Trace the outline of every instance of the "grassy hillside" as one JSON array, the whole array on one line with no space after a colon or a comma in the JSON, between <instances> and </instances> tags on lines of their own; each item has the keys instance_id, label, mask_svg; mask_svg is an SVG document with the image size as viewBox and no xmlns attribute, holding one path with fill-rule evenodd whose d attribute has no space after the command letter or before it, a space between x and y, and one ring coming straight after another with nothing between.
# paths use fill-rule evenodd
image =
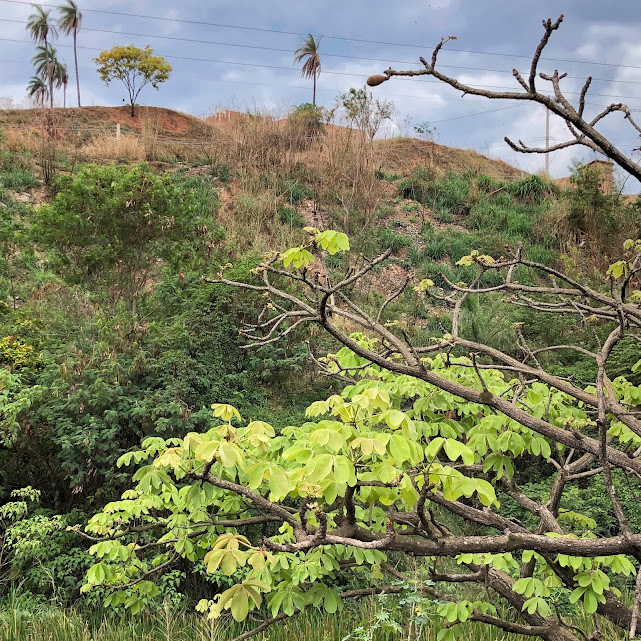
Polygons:
<instances>
[{"instance_id":1,"label":"grassy hillside","mask_svg":"<svg viewBox=\"0 0 641 641\"><path fill-rule=\"evenodd\" d=\"M298 245L306 239L305 226L346 231L355 249L370 257L391 248L392 258L349 296L366 310L380 304L408 278L470 283L472 268L456 263L474 249L499 259L520 244L530 260L559 267L603 287L602 270L626 237L638 238L641 209L637 203L602 193L593 175L577 173L569 190L473 152L405 138L372 142L338 128L314 137L297 124L252 117L217 129L193 117L161 109L143 108L133 122L124 107L75 110L0 112L0 504L11 504L11 492L31 487L20 515L0 513L0 524L12 534L0 543L0 598L4 599L0 636L9 639L224 639L230 632L181 613L203 597L228 586L227 576L206 574L202 561L178 563L159 578L161 597L149 603L141 621L111 619L99 609L103 594L80 597L89 544L65 528L78 524L133 484L128 470L116 466L116 459L150 436L176 437L211 427L211 402L234 404L245 415L283 427L304 422L306 405L341 390L341 381L320 377L307 351L321 358L337 346L315 327L292 332L285 341L246 351L238 330L256 319L262 299L201 281L227 265L229 277L248 280L264 253ZM423 615L409 596L407 603L392 598L367 601L337 619L305 614L274 640L298 637L369 641L389 639L411 620L416 640L435 640L438 629L433 611ZM467 301L462 317L462 334L516 354L514 323L525 323L525 334L534 347L572 335L575 342L592 330L567 321L550 323L507 305L499 296ZM387 306L381 320L398 323L419 344L451 326L447 305L428 305L410 286ZM605 493L586 482L572 496L572 505L607 528ZM549 354L545 365L579 383L593 375L588 359ZM641 359L638 344L622 344L614 355L611 378ZM542 493L546 492L546 469L527 468L522 480ZM315 267L333 274L348 267L338 253ZM532 270L522 269L515 275L520 283L537 283ZM504 507L509 518L526 518L509 500ZM634 487L621 494L626 505L634 505ZM478 626L469 639L492 638ZM117 121L122 124L120 141L111 131ZM569 615L579 622L583 614L568 606ZM347 571L342 578L349 589L355 580Z\"/></svg>"}]
</instances>

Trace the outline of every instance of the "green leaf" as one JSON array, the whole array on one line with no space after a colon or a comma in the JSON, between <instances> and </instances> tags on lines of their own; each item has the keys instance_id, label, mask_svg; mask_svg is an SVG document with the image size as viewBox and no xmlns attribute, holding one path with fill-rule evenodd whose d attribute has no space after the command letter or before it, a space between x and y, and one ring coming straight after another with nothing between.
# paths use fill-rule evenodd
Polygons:
<instances>
[{"instance_id":1,"label":"green leaf","mask_svg":"<svg viewBox=\"0 0 641 641\"><path fill-rule=\"evenodd\" d=\"M446 454L451 461L455 461L460 457L466 465L470 465L474 463L475 457L471 449L464 444L454 439L449 438L445 440L444 449Z\"/></svg>"},{"instance_id":2,"label":"green leaf","mask_svg":"<svg viewBox=\"0 0 641 641\"><path fill-rule=\"evenodd\" d=\"M297 269L308 266L314 259L313 255L308 250L303 247L295 247L284 252L281 257L284 266L287 267L291 264Z\"/></svg>"},{"instance_id":3,"label":"green leaf","mask_svg":"<svg viewBox=\"0 0 641 641\"><path fill-rule=\"evenodd\" d=\"M395 460L397 464L401 464L411 458L411 448L406 438L399 434L393 434L391 437L388 445L390 454Z\"/></svg>"},{"instance_id":4,"label":"green leaf","mask_svg":"<svg viewBox=\"0 0 641 641\"><path fill-rule=\"evenodd\" d=\"M244 621L248 614L249 610L249 602L247 590L241 589L243 590L237 590L231 600L231 612L234 619L239 622Z\"/></svg>"},{"instance_id":5,"label":"green leaf","mask_svg":"<svg viewBox=\"0 0 641 641\"><path fill-rule=\"evenodd\" d=\"M354 475L354 469L353 465L349 459L343 456L336 456L334 459L334 478L337 483L344 484L348 483Z\"/></svg>"},{"instance_id":6,"label":"green leaf","mask_svg":"<svg viewBox=\"0 0 641 641\"><path fill-rule=\"evenodd\" d=\"M226 404L212 404L211 407L213 411L214 416L221 419L226 422L230 422L235 417L238 421L242 420L241 416L236 408L230 405Z\"/></svg>"},{"instance_id":7,"label":"green leaf","mask_svg":"<svg viewBox=\"0 0 641 641\"><path fill-rule=\"evenodd\" d=\"M236 445L222 440L218 449L218 457L225 468L233 468L237 466L242 468L244 458L241 450Z\"/></svg>"},{"instance_id":8,"label":"green leaf","mask_svg":"<svg viewBox=\"0 0 641 641\"><path fill-rule=\"evenodd\" d=\"M326 593L323 602L325 611L330 614L334 614L337 610L342 609L342 601L340 597L336 591L330 588Z\"/></svg>"},{"instance_id":9,"label":"green leaf","mask_svg":"<svg viewBox=\"0 0 641 641\"><path fill-rule=\"evenodd\" d=\"M270 500L282 500L289 493L290 485L288 474L284 469L273 463L269 468L269 478Z\"/></svg>"}]
</instances>

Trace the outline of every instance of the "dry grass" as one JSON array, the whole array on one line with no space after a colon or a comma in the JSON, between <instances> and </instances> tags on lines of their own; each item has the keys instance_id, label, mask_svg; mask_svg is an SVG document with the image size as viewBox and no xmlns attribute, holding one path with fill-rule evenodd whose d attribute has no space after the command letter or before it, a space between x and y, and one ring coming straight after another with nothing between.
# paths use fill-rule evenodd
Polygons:
<instances>
[{"instance_id":1,"label":"dry grass","mask_svg":"<svg viewBox=\"0 0 641 641\"><path fill-rule=\"evenodd\" d=\"M82 159L89 161L97 159L111 161L119 160L134 161L146 160L146 148L144 144L138 136L123 133L117 141L115 136L106 135L102 135L92 139L91 141L81 146L79 154Z\"/></svg>"},{"instance_id":2,"label":"dry grass","mask_svg":"<svg viewBox=\"0 0 641 641\"><path fill-rule=\"evenodd\" d=\"M2 132L2 139L0 143L0 147L5 150L15 153L35 153L39 151L42 145L41 136L38 132L31 130L7 129Z\"/></svg>"}]
</instances>

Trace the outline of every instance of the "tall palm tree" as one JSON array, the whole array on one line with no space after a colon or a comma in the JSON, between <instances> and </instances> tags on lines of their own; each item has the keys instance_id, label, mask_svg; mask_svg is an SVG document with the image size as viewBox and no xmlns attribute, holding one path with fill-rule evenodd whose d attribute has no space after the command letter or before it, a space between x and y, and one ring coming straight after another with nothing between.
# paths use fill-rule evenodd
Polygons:
<instances>
[{"instance_id":1,"label":"tall palm tree","mask_svg":"<svg viewBox=\"0 0 641 641\"><path fill-rule=\"evenodd\" d=\"M52 45L48 44L47 46L42 45L36 46L36 53L32 59L36 74L48 83L48 95L50 102L51 108L53 108L53 89L56 82L58 66L60 64L57 59L57 51Z\"/></svg>"},{"instance_id":2,"label":"tall palm tree","mask_svg":"<svg viewBox=\"0 0 641 641\"><path fill-rule=\"evenodd\" d=\"M58 26L66 36L73 32L74 59L78 102L78 108L81 104L77 52L77 33L80 28L82 23L83 15L78 6L74 0L67 0L67 4L59 7L60 18L58 20Z\"/></svg>"},{"instance_id":3,"label":"tall palm tree","mask_svg":"<svg viewBox=\"0 0 641 641\"><path fill-rule=\"evenodd\" d=\"M33 98L37 106L43 107L48 97L48 91L47 84L38 76L32 76L27 85L27 93L29 97Z\"/></svg>"},{"instance_id":4,"label":"tall palm tree","mask_svg":"<svg viewBox=\"0 0 641 641\"><path fill-rule=\"evenodd\" d=\"M316 87L317 79L321 71L321 60L318 51L323 35L315 39L313 35L309 34L304 40L302 46L294 52L294 62L299 63L304 60L305 61L301 70L301 76L309 78L313 78L313 103L314 107L316 103Z\"/></svg>"},{"instance_id":5,"label":"tall palm tree","mask_svg":"<svg viewBox=\"0 0 641 641\"><path fill-rule=\"evenodd\" d=\"M48 43L57 36L57 30L50 15L52 10L47 10L38 5L34 5L34 12L28 17L26 27L32 39L37 43L43 43L46 56L48 53ZM53 108L53 72L47 79L49 82L49 91L50 107Z\"/></svg>"},{"instance_id":6,"label":"tall palm tree","mask_svg":"<svg viewBox=\"0 0 641 641\"><path fill-rule=\"evenodd\" d=\"M66 108L66 93L67 87L69 80L69 76L67 68L67 65L56 60L55 68L54 73L54 77L57 88L63 87L63 108Z\"/></svg>"}]
</instances>

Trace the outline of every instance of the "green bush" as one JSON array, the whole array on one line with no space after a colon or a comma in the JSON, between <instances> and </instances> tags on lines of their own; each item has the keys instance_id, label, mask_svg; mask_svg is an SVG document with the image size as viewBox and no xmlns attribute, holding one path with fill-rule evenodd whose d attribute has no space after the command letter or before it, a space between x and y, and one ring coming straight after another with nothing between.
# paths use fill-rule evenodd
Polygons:
<instances>
[{"instance_id":1,"label":"green bush","mask_svg":"<svg viewBox=\"0 0 641 641\"><path fill-rule=\"evenodd\" d=\"M508 207L503 206L486 201L480 201L473 206L466 221L466 226L484 232L489 230L501 233L507 236L514 237L521 239L529 237L531 231L536 219L534 212L525 210L523 207L512 204Z\"/></svg>"},{"instance_id":2,"label":"green bush","mask_svg":"<svg viewBox=\"0 0 641 641\"><path fill-rule=\"evenodd\" d=\"M229 164L223 161L216 161L211 164L211 172L212 176L217 178L220 182L224 183L228 183L232 181L233 173L231 167Z\"/></svg>"},{"instance_id":3,"label":"green bush","mask_svg":"<svg viewBox=\"0 0 641 641\"><path fill-rule=\"evenodd\" d=\"M506 183L487 175L483 174L478 176L476 181L477 187L480 192L489 193L495 192L500 189L505 189Z\"/></svg>"},{"instance_id":4,"label":"green bush","mask_svg":"<svg viewBox=\"0 0 641 641\"><path fill-rule=\"evenodd\" d=\"M70 283L84 283L103 288L107 286L115 298L133 301L158 261L184 269L205 246L202 240L211 225L215 204L212 195L216 192L194 179L168 174L156 176L145 163L131 167L86 165L75 176L60 176L57 185L57 193L52 203L39 207L32 216L31 236L50 253L52 267Z\"/></svg>"},{"instance_id":5,"label":"green bush","mask_svg":"<svg viewBox=\"0 0 641 641\"><path fill-rule=\"evenodd\" d=\"M542 177L537 175L530 175L530 176L508 184L507 188L510 193L520 200L531 204L540 203L546 196L553 192L553 188L549 182Z\"/></svg>"},{"instance_id":6,"label":"green bush","mask_svg":"<svg viewBox=\"0 0 641 641\"><path fill-rule=\"evenodd\" d=\"M399 182L397 189L397 193L399 197L416 201L424 205L431 204L433 193L433 177L431 173L424 169L419 168L413 171L411 175Z\"/></svg>"},{"instance_id":7,"label":"green bush","mask_svg":"<svg viewBox=\"0 0 641 641\"><path fill-rule=\"evenodd\" d=\"M296 208L284 205L279 208L279 215L281 223L289 226L295 228L301 228L305 226L305 223L300 213Z\"/></svg>"}]
</instances>

